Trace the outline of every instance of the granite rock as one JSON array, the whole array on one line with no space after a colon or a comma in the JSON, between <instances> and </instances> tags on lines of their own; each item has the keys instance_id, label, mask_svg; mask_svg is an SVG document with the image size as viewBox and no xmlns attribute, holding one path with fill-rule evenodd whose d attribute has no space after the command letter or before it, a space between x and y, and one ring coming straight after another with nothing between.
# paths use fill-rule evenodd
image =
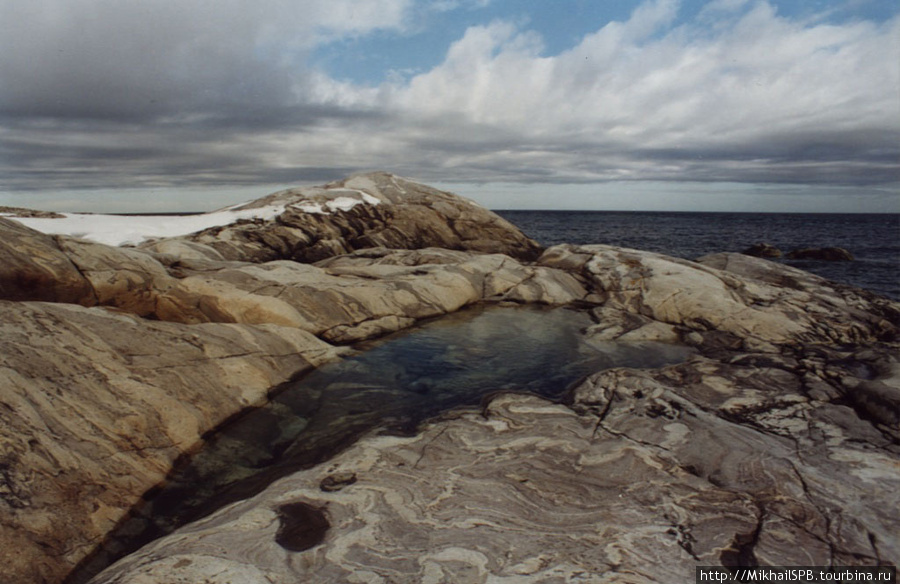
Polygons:
<instances>
[{"instance_id":1,"label":"granite rock","mask_svg":"<svg viewBox=\"0 0 900 584\"><path fill-rule=\"evenodd\" d=\"M255 262L285 259L308 263L366 248L418 249L429 247L503 254L523 260L533 260L541 251L540 246L498 215L467 199L384 172L356 176L317 187L289 189L235 208L239 210L268 207L285 208L274 221L242 221L229 226L212 228L185 238L214 249L226 259ZM152 249L159 249L158 244L147 244Z\"/></svg>"},{"instance_id":2,"label":"granite rock","mask_svg":"<svg viewBox=\"0 0 900 584\"><path fill-rule=\"evenodd\" d=\"M60 248L57 238L34 231L12 220L0 216L0 299L13 300L38 300L54 302L64 302L94 305L97 301L90 284L67 255Z\"/></svg>"},{"instance_id":3,"label":"granite rock","mask_svg":"<svg viewBox=\"0 0 900 584\"><path fill-rule=\"evenodd\" d=\"M605 246L557 246L546 251L537 266L576 279L597 323L586 334L601 342L681 341L696 346L700 353L683 364L657 369L615 369L597 372L575 387L563 404L509 392L491 397L480 411L457 411L431 423L412 438L371 435L329 461L279 480L253 498L237 503L155 542L96 576L94 584L132 584L163 581L329 582L655 582L691 580L696 565L896 565L900 558L900 420L900 358L897 345L897 303L826 281L793 268L739 254L717 254L693 263L650 253ZM367 269L361 257L336 258L332 264Z\"/></svg>"},{"instance_id":4,"label":"granite rock","mask_svg":"<svg viewBox=\"0 0 900 584\"><path fill-rule=\"evenodd\" d=\"M602 245L559 245L546 250L537 263L542 266L563 270L579 277L590 294L585 298L603 306L708 336L729 335L745 347L830 342L853 344L895 339L900 325L897 303L845 286L835 285L805 272L765 260L735 253L717 254L693 262L654 253Z\"/></svg>"},{"instance_id":5,"label":"granite rock","mask_svg":"<svg viewBox=\"0 0 900 584\"><path fill-rule=\"evenodd\" d=\"M301 330L270 325L203 324L191 327L143 320L128 314L70 304L0 301L0 560L5 582L12 584L60 582L138 502L143 492L161 481L180 455L198 445L204 433L246 408L263 404L272 388L307 369L337 356L334 348Z\"/></svg>"}]
</instances>

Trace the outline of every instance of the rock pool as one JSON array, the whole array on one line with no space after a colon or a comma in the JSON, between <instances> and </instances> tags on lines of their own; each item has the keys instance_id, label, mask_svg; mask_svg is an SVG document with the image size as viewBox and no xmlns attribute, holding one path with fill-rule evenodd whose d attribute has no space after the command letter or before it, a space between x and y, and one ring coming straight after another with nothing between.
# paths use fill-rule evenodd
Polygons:
<instances>
[{"instance_id":1,"label":"rock pool","mask_svg":"<svg viewBox=\"0 0 900 584\"><path fill-rule=\"evenodd\" d=\"M276 479L329 458L369 431L412 433L420 422L461 406L477 406L484 396L500 391L530 392L549 398L561 398L569 386L591 372L614 367L653 368L684 360L691 350L683 346L661 343L590 343L583 331L593 323L586 312L565 308L521 306L479 305L355 347L351 355L322 367L283 387L267 406L249 412L218 429L198 452L179 463L165 486L145 495L146 503L110 537L101 556L92 561L91 573L116 557L231 502L252 496Z\"/></svg>"}]
</instances>

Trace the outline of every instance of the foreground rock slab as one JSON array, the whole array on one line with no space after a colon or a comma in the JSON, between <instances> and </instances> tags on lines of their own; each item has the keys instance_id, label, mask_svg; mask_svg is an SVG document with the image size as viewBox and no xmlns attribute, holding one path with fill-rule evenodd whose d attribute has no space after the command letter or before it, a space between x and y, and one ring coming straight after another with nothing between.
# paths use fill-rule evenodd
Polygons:
<instances>
[{"instance_id":1,"label":"foreground rock slab","mask_svg":"<svg viewBox=\"0 0 900 584\"><path fill-rule=\"evenodd\" d=\"M177 457L197 444L204 433L247 407L262 404L272 388L304 370L337 356L334 348L301 330L270 325L203 324L192 327L143 320L126 314L68 304L0 301L0 558L5 583L60 582L132 508L145 490L163 479Z\"/></svg>"}]
</instances>

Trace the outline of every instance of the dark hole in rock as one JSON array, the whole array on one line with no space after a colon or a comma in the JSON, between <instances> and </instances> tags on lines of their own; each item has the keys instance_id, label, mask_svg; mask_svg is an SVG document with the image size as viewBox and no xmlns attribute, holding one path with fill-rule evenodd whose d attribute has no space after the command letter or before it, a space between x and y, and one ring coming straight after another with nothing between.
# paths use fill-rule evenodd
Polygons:
<instances>
[{"instance_id":1,"label":"dark hole in rock","mask_svg":"<svg viewBox=\"0 0 900 584\"><path fill-rule=\"evenodd\" d=\"M276 541L280 546L289 551L298 552L309 549L323 542L330 525L324 510L301 502L285 504L278 508L279 528L276 535Z\"/></svg>"}]
</instances>

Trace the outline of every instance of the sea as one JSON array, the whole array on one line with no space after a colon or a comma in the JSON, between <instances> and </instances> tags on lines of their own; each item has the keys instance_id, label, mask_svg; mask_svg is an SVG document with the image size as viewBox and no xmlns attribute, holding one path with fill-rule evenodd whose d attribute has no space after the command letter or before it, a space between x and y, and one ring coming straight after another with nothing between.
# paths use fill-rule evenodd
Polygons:
<instances>
[{"instance_id":1,"label":"sea","mask_svg":"<svg viewBox=\"0 0 900 584\"><path fill-rule=\"evenodd\" d=\"M611 245L656 252L691 260L709 254L721 252L741 252L756 243L765 242L787 252L802 248L841 247L851 252L855 260L842 262L779 259L775 260L816 274L833 281L855 286L900 301L900 214L729 213L592 211L545 211L505 210L495 211L545 247L562 243Z\"/></svg>"}]
</instances>

